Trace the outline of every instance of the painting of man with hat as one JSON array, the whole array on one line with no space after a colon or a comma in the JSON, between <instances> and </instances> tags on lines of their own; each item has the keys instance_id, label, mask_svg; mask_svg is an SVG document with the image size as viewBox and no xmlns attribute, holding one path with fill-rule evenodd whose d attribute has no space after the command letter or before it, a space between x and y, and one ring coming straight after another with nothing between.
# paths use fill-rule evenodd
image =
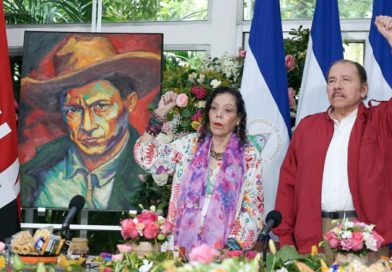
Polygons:
<instances>
[{"instance_id":1,"label":"painting of man with hat","mask_svg":"<svg viewBox=\"0 0 392 272\"><path fill-rule=\"evenodd\" d=\"M86 207L90 209L123 210L135 208L132 202L132 195L140 189L142 184L138 176L143 173L134 160L132 151L134 143L144 128L149 116L147 105L154 102L159 93L161 78L162 34L113 34L28 32L25 36L25 49L21 89L21 104L19 126L19 139L20 143L22 206L30 207L66 208L74 195L79 194L86 198Z\"/></svg>"}]
</instances>

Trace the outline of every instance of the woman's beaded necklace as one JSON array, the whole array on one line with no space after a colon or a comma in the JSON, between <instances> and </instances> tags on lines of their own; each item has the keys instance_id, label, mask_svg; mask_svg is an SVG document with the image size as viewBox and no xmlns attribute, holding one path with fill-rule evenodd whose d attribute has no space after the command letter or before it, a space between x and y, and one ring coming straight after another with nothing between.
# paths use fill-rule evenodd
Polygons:
<instances>
[{"instance_id":1,"label":"woman's beaded necklace","mask_svg":"<svg viewBox=\"0 0 392 272\"><path fill-rule=\"evenodd\" d=\"M223 157L224 152L219 153L214 150L214 147L213 142L211 145L210 156L216 160L219 161L221 161Z\"/></svg>"}]
</instances>

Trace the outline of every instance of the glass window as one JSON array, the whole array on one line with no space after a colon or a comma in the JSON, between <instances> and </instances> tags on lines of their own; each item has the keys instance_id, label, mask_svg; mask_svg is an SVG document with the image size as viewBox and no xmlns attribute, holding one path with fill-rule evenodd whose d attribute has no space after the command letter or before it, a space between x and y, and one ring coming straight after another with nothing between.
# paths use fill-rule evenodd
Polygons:
<instances>
[{"instance_id":1,"label":"glass window","mask_svg":"<svg viewBox=\"0 0 392 272\"><path fill-rule=\"evenodd\" d=\"M103 7L102 22L135 22L158 21L180 21L203 20L207 20L208 0L163 0L159 1L155 0L130 0L126 1L122 0L103 0Z\"/></svg>"},{"instance_id":2,"label":"glass window","mask_svg":"<svg viewBox=\"0 0 392 272\"><path fill-rule=\"evenodd\" d=\"M307 45L308 33L308 29L302 27L296 30L290 31L295 34L295 39L285 38L285 44L286 54L291 54L296 55L291 51L294 49L298 49L301 56L296 56L299 67L303 67L305 61ZM364 61L365 49L365 40L345 40L343 44L344 50L344 59L348 59L359 63L363 65ZM244 42L245 50L249 50L248 45L249 36L249 32L244 32ZM301 60L297 59L301 57ZM302 69L300 69L300 70L302 74Z\"/></svg>"},{"instance_id":3,"label":"glass window","mask_svg":"<svg viewBox=\"0 0 392 272\"><path fill-rule=\"evenodd\" d=\"M3 3L5 14L7 24L35 24L78 23L91 23L92 0L59 0L55 1L35 0L4 0Z\"/></svg>"},{"instance_id":4,"label":"glass window","mask_svg":"<svg viewBox=\"0 0 392 272\"><path fill-rule=\"evenodd\" d=\"M136 22L159 21L180 21L207 20L208 8L208 0L130 0L126 1L122 0L103 0L103 4L102 22ZM4 0L3 2L7 24L38 24L91 23L92 19L92 0L53 0L49 1L45 0Z\"/></svg>"},{"instance_id":5,"label":"glass window","mask_svg":"<svg viewBox=\"0 0 392 272\"><path fill-rule=\"evenodd\" d=\"M339 4L339 9L340 17L341 19L362 18L371 18L372 12L372 8L373 0L338 0Z\"/></svg>"},{"instance_id":6,"label":"glass window","mask_svg":"<svg viewBox=\"0 0 392 272\"><path fill-rule=\"evenodd\" d=\"M359 63L363 65L364 61L364 41L346 41L343 46L344 46L344 58L347 59L358 62Z\"/></svg>"},{"instance_id":7,"label":"glass window","mask_svg":"<svg viewBox=\"0 0 392 272\"><path fill-rule=\"evenodd\" d=\"M308 19L312 19L316 1L314 0L281 0L280 2L282 19L285 20ZM338 0L339 10L341 19L366 18L371 18L372 0ZM254 0L244 0L244 20L251 20L253 15Z\"/></svg>"}]
</instances>

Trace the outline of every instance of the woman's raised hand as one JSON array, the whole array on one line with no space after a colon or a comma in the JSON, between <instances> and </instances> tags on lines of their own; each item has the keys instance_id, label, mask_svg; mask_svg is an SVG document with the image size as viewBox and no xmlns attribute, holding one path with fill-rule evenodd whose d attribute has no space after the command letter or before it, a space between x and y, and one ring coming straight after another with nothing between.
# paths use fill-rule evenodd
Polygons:
<instances>
[{"instance_id":1,"label":"woman's raised hand","mask_svg":"<svg viewBox=\"0 0 392 272\"><path fill-rule=\"evenodd\" d=\"M155 114L164 119L165 119L168 112L173 109L176 105L177 94L176 93L172 91L169 91L162 95L159 102L158 107L155 111Z\"/></svg>"}]
</instances>

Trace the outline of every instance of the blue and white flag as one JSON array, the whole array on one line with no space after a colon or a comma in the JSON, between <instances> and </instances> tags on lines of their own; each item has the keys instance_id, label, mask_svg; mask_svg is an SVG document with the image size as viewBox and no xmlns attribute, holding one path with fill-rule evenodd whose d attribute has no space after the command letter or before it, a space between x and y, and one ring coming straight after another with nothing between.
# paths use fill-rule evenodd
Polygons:
<instances>
[{"instance_id":1,"label":"blue and white flag","mask_svg":"<svg viewBox=\"0 0 392 272\"><path fill-rule=\"evenodd\" d=\"M390 46L386 40L378 31L374 23L375 21L375 17L379 15L387 15L392 16L392 0L374 0L373 5L373 13L370 28L369 37L366 44L366 52L364 65L367 72L368 78L369 90L367 100L373 99L380 100L388 100L392 95L392 55Z\"/></svg>"},{"instance_id":2,"label":"blue and white flag","mask_svg":"<svg viewBox=\"0 0 392 272\"><path fill-rule=\"evenodd\" d=\"M341 35L338 6L337 0L317 0L309 39L305 65L302 79L296 118L296 125L300 120L308 115L324 111L328 108L329 103L326 91L327 74L330 67L334 62L343 58L343 47Z\"/></svg>"},{"instance_id":3,"label":"blue and white flag","mask_svg":"<svg viewBox=\"0 0 392 272\"><path fill-rule=\"evenodd\" d=\"M254 14L250 32L249 43L249 49L246 54L242 81L241 92L244 98L248 119L248 130L252 141L260 143L264 145L262 153L263 163L264 198L265 214L274 208L280 168L282 162L286 153L289 142L290 118L287 81L281 20L279 1L263 0L256 0Z\"/></svg>"}]
</instances>

